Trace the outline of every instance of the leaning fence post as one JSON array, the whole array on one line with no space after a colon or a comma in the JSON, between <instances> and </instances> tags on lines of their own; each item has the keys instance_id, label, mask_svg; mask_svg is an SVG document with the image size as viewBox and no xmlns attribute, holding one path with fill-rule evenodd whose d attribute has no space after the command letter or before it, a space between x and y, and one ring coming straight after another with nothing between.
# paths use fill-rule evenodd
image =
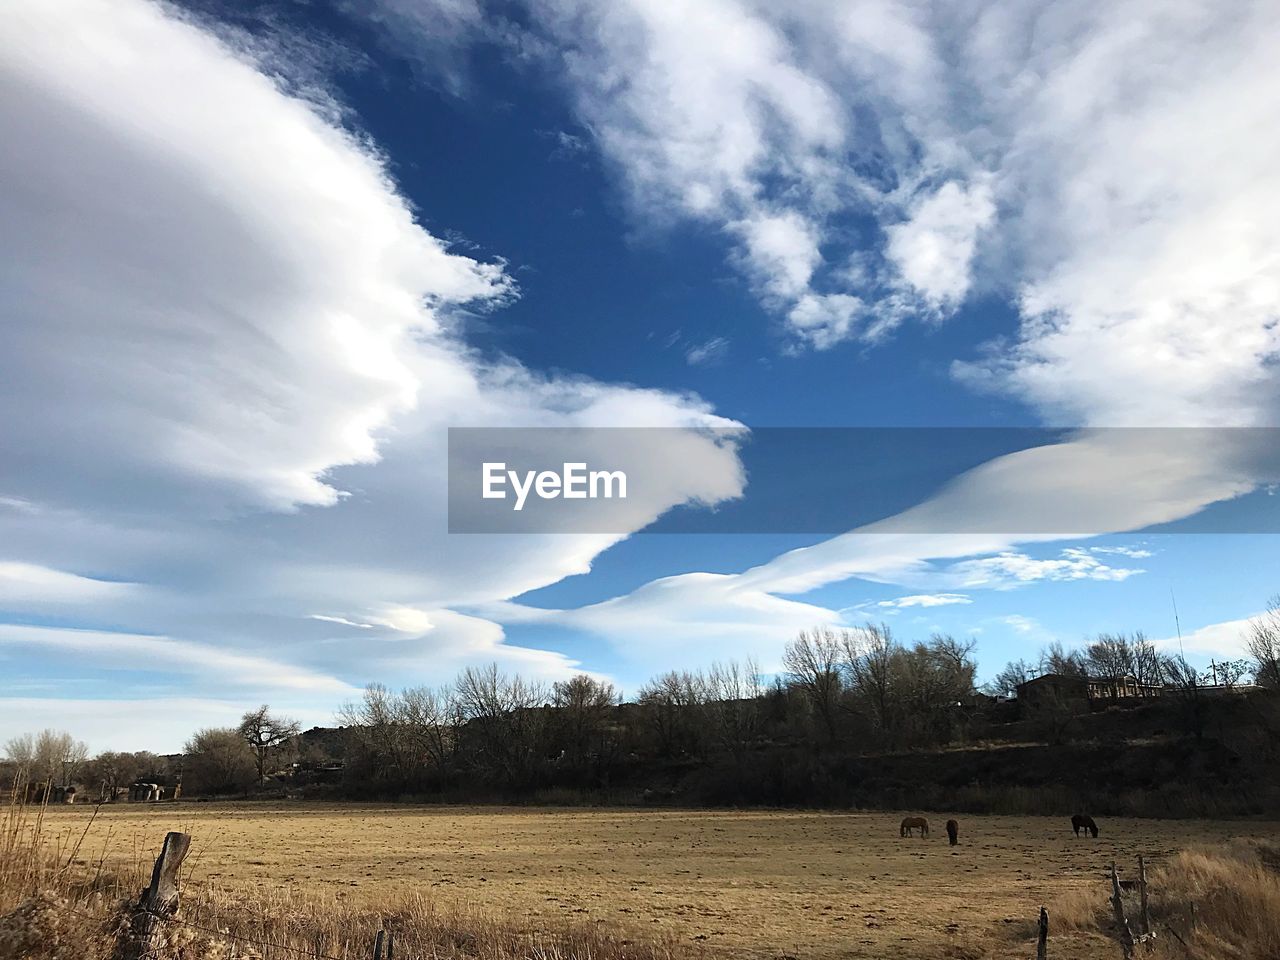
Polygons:
<instances>
[{"instance_id":1,"label":"leaning fence post","mask_svg":"<svg viewBox=\"0 0 1280 960\"><path fill-rule=\"evenodd\" d=\"M1143 936L1148 936L1152 933L1148 905L1148 894L1147 877L1144 856L1138 855L1140 903L1140 916L1141 932Z\"/></svg>"},{"instance_id":2,"label":"leaning fence post","mask_svg":"<svg viewBox=\"0 0 1280 960\"><path fill-rule=\"evenodd\" d=\"M377 932L373 949L373 960L383 960L383 950L385 930L380 928Z\"/></svg>"},{"instance_id":3,"label":"leaning fence post","mask_svg":"<svg viewBox=\"0 0 1280 960\"><path fill-rule=\"evenodd\" d=\"M1125 960L1130 960L1134 954L1134 940L1125 915L1116 865L1112 862L1110 871L1113 891L1111 900L1117 929L1117 936L1120 942Z\"/></svg>"},{"instance_id":4,"label":"leaning fence post","mask_svg":"<svg viewBox=\"0 0 1280 960\"><path fill-rule=\"evenodd\" d=\"M1036 956L1036 960L1047 960L1048 915L1046 909L1042 906L1040 909L1038 925L1038 936Z\"/></svg>"},{"instance_id":5,"label":"leaning fence post","mask_svg":"<svg viewBox=\"0 0 1280 960\"><path fill-rule=\"evenodd\" d=\"M163 928L165 921L177 912L179 901L178 875L191 843L190 835L177 832L168 832L160 855L156 860L150 884L142 893L118 951L118 956L125 960L139 960L156 956L163 945Z\"/></svg>"}]
</instances>

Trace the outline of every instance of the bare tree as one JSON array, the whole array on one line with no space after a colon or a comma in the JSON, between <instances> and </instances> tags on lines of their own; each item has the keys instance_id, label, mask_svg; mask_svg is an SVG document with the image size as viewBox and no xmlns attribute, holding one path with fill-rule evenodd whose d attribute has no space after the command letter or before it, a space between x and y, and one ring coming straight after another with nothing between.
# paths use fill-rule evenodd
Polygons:
<instances>
[{"instance_id":1,"label":"bare tree","mask_svg":"<svg viewBox=\"0 0 1280 960\"><path fill-rule=\"evenodd\" d=\"M1054 674L1075 677L1083 677L1089 675L1085 658L1078 650L1066 650L1060 641L1054 641L1041 651L1039 665L1041 674Z\"/></svg>"},{"instance_id":2,"label":"bare tree","mask_svg":"<svg viewBox=\"0 0 1280 960\"><path fill-rule=\"evenodd\" d=\"M976 666L971 656L976 645L973 641L961 642L946 634L934 634L929 641L898 650L895 656L896 668L893 673L894 694L905 734L934 743L949 741L967 720L967 714L961 709L973 692L973 683Z\"/></svg>"},{"instance_id":3,"label":"bare tree","mask_svg":"<svg viewBox=\"0 0 1280 960\"><path fill-rule=\"evenodd\" d=\"M265 703L257 709L244 714L238 730L254 754L259 783L266 781L271 761L277 757L285 746L291 743L300 731L299 723L289 718L273 716Z\"/></svg>"},{"instance_id":4,"label":"bare tree","mask_svg":"<svg viewBox=\"0 0 1280 960\"><path fill-rule=\"evenodd\" d=\"M1201 680L1216 685L1232 688L1243 682L1247 682L1253 675L1254 664L1248 659L1239 658L1231 660L1217 660L1211 661L1210 669L1202 674Z\"/></svg>"},{"instance_id":5,"label":"bare tree","mask_svg":"<svg viewBox=\"0 0 1280 960\"><path fill-rule=\"evenodd\" d=\"M145 752L136 753L107 751L97 755L89 764L88 773L92 783L96 785L104 798L114 798L121 788L137 781L145 774L153 773L159 765L155 755Z\"/></svg>"},{"instance_id":6,"label":"bare tree","mask_svg":"<svg viewBox=\"0 0 1280 960\"><path fill-rule=\"evenodd\" d=\"M841 672L841 642L829 627L817 627L808 631L801 631L795 640L788 643L784 652L783 663L794 685L804 692L813 711L820 721L828 740L834 740L836 736L838 703L843 687Z\"/></svg>"},{"instance_id":7,"label":"bare tree","mask_svg":"<svg viewBox=\"0 0 1280 960\"><path fill-rule=\"evenodd\" d=\"M1119 695L1122 678L1134 674L1134 656L1127 637L1121 634L1105 634L1099 634L1085 649L1085 667L1090 676L1111 685L1113 697Z\"/></svg>"},{"instance_id":8,"label":"bare tree","mask_svg":"<svg viewBox=\"0 0 1280 960\"><path fill-rule=\"evenodd\" d=\"M1250 621L1247 639L1247 648L1254 662L1253 669L1255 681L1259 686L1280 691L1280 593L1269 601L1266 612Z\"/></svg>"},{"instance_id":9,"label":"bare tree","mask_svg":"<svg viewBox=\"0 0 1280 960\"><path fill-rule=\"evenodd\" d=\"M37 734L25 734L12 738L7 742L5 750L9 761L14 764L20 779L31 782L71 783L78 774L88 755L87 747L83 741L75 740L68 732L46 729Z\"/></svg>"},{"instance_id":10,"label":"bare tree","mask_svg":"<svg viewBox=\"0 0 1280 960\"><path fill-rule=\"evenodd\" d=\"M713 664L706 678L707 712L714 735L724 749L739 757L758 735L761 716L761 688L758 665L751 658L741 663L735 660Z\"/></svg>"},{"instance_id":11,"label":"bare tree","mask_svg":"<svg viewBox=\"0 0 1280 960\"><path fill-rule=\"evenodd\" d=\"M1036 668L1025 660L1020 659L1016 661L1011 661L986 684L987 689L997 695L1011 696L1020 685L1039 675Z\"/></svg>"},{"instance_id":12,"label":"bare tree","mask_svg":"<svg viewBox=\"0 0 1280 960\"><path fill-rule=\"evenodd\" d=\"M603 737L610 714L622 699L612 684L582 674L554 683L550 702L557 708L556 722L562 737L567 758L572 765L580 765L589 755L602 753Z\"/></svg>"},{"instance_id":13,"label":"bare tree","mask_svg":"<svg viewBox=\"0 0 1280 960\"><path fill-rule=\"evenodd\" d=\"M347 702L338 713L339 722L352 732L359 760L367 776L373 779L408 779L413 773L412 749L407 731L402 721L402 710L396 696L382 684L368 684L359 702Z\"/></svg>"},{"instance_id":14,"label":"bare tree","mask_svg":"<svg viewBox=\"0 0 1280 960\"><path fill-rule=\"evenodd\" d=\"M868 707L875 723L892 742L897 736L900 707L895 688L900 677L902 648L895 642L887 625L876 626L868 623L861 628L843 633L841 639L844 662L855 696Z\"/></svg>"},{"instance_id":15,"label":"bare tree","mask_svg":"<svg viewBox=\"0 0 1280 960\"><path fill-rule=\"evenodd\" d=\"M399 722L411 757L425 759L440 774L447 774L454 765L457 742L457 731L462 722L461 708L452 688L446 685L437 689L422 686L403 690L394 709L393 718Z\"/></svg>"},{"instance_id":16,"label":"bare tree","mask_svg":"<svg viewBox=\"0 0 1280 960\"><path fill-rule=\"evenodd\" d=\"M218 729L208 728L196 732L185 745L185 782L199 792L212 793L228 793L241 791L247 788L254 778L255 768L254 752L239 729L233 728Z\"/></svg>"},{"instance_id":17,"label":"bare tree","mask_svg":"<svg viewBox=\"0 0 1280 960\"><path fill-rule=\"evenodd\" d=\"M705 704L705 683L700 676L687 672L672 671L654 678L639 689L637 698L647 725L655 738L658 752L665 756L671 757L700 752L704 741L702 715Z\"/></svg>"},{"instance_id":18,"label":"bare tree","mask_svg":"<svg viewBox=\"0 0 1280 960\"><path fill-rule=\"evenodd\" d=\"M1131 634L1130 643L1132 654L1132 672L1138 683L1147 686L1161 686L1165 681L1162 656L1158 647L1141 630Z\"/></svg>"},{"instance_id":19,"label":"bare tree","mask_svg":"<svg viewBox=\"0 0 1280 960\"><path fill-rule=\"evenodd\" d=\"M457 678L456 689L460 712L465 721L465 729L474 736L478 749L477 759L493 774L505 779L509 785L525 785L534 771L546 718L541 708L547 704L548 696L544 688L517 675L509 676L501 672L495 663L483 668L468 667Z\"/></svg>"},{"instance_id":20,"label":"bare tree","mask_svg":"<svg viewBox=\"0 0 1280 960\"><path fill-rule=\"evenodd\" d=\"M35 741L34 735L27 733L8 740L5 747L6 758L14 767L19 782L33 782L32 773L36 758Z\"/></svg>"}]
</instances>

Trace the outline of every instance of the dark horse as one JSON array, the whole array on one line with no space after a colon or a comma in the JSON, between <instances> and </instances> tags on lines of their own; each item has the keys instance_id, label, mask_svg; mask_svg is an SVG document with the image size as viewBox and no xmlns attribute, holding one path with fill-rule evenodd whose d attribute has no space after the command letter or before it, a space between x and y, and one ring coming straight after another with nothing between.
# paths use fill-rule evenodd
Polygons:
<instances>
[{"instance_id":1,"label":"dark horse","mask_svg":"<svg viewBox=\"0 0 1280 960\"><path fill-rule=\"evenodd\" d=\"M946 821L946 830L949 840L949 844L953 846L958 844L958 822L954 819L950 819Z\"/></svg>"},{"instance_id":2,"label":"dark horse","mask_svg":"<svg viewBox=\"0 0 1280 960\"><path fill-rule=\"evenodd\" d=\"M1092 817L1086 815L1076 814L1071 819L1073 830L1076 836L1079 837L1082 828L1094 838L1097 838L1099 832L1098 827Z\"/></svg>"}]
</instances>

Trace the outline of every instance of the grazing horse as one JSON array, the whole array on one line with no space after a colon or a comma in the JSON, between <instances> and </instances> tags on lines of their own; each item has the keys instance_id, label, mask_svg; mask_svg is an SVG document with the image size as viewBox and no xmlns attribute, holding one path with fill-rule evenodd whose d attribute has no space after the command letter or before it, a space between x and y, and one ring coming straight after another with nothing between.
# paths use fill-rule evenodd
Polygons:
<instances>
[{"instance_id":1,"label":"grazing horse","mask_svg":"<svg viewBox=\"0 0 1280 960\"><path fill-rule=\"evenodd\" d=\"M958 823L955 819L949 819L946 823L946 830L949 841L949 845L954 846L958 844L958 832L959 828Z\"/></svg>"},{"instance_id":2,"label":"grazing horse","mask_svg":"<svg viewBox=\"0 0 1280 960\"><path fill-rule=\"evenodd\" d=\"M1093 818L1086 815L1078 814L1072 816L1071 821L1074 833L1079 838L1080 832L1083 829L1094 838L1098 837L1099 830Z\"/></svg>"},{"instance_id":3,"label":"grazing horse","mask_svg":"<svg viewBox=\"0 0 1280 960\"><path fill-rule=\"evenodd\" d=\"M919 828L921 838L927 838L929 831L929 825L927 819L920 817L907 817L902 820L900 827L900 836L905 837L911 836L911 830Z\"/></svg>"}]
</instances>

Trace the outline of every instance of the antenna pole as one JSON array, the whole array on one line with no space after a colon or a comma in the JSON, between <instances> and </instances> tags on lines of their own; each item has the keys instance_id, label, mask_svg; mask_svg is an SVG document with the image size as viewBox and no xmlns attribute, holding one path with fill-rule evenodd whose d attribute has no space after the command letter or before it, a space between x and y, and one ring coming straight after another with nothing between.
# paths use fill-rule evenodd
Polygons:
<instances>
[{"instance_id":1,"label":"antenna pole","mask_svg":"<svg viewBox=\"0 0 1280 960\"><path fill-rule=\"evenodd\" d=\"M1185 651L1183 645L1183 640L1180 625L1180 621L1176 604L1176 597L1172 586L1170 586L1170 593L1175 621L1175 625L1179 642L1180 655L1185 662Z\"/></svg>"}]
</instances>

